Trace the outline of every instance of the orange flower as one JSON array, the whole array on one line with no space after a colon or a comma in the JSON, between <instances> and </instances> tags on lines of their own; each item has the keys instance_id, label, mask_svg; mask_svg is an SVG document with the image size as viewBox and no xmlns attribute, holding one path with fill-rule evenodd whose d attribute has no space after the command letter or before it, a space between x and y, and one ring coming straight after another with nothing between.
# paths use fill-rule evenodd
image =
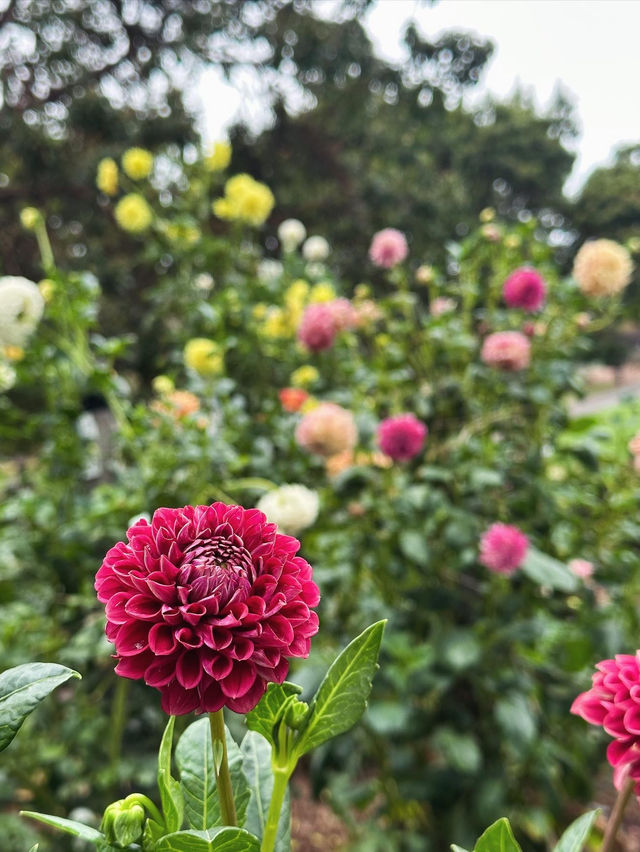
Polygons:
<instances>
[{"instance_id":1,"label":"orange flower","mask_svg":"<svg viewBox=\"0 0 640 852\"><path fill-rule=\"evenodd\" d=\"M310 395L303 389L291 387L287 387L280 390L278 394L281 404L285 411L293 413L299 411Z\"/></svg>"}]
</instances>

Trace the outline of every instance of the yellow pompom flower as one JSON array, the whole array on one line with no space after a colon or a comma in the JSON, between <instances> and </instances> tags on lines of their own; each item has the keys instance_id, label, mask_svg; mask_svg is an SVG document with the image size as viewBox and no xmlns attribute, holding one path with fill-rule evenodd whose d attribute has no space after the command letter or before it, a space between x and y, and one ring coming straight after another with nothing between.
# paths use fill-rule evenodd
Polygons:
<instances>
[{"instance_id":1,"label":"yellow pompom flower","mask_svg":"<svg viewBox=\"0 0 640 852\"><path fill-rule=\"evenodd\" d=\"M336 292L331 282L320 282L312 287L310 293L309 302L313 304L330 302L336 298Z\"/></svg>"},{"instance_id":2,"label":"yellow pompom flower","mask_svg":"<svg viewBox=\"0 0 640 852\"><path fill-rule=\"evenodd\" d=\"M184 359L186 366L203 376L215 375L222 372L224 363L222 353L219 346L215 341L205 338L192 338L186 345L184 349Z\"/></svg>"},{"instance_id":3,"label":"yellow pompom flower","mask_svg":"<svg viewBox=\"0 0 640 852\"><path fill-rule=\"evenodd\" d=\"M309 387L319 380L319 372L313 365L303 365L295 370L290 377L290 382L293 387L300 387L304 388Z\"/></svg>"},{"instance_id":4,"label":"yellow pompom flower","mask_svg":"<svg viewBox=\"0 0 640 852\"><path fill-rule=\"evenodd\" d=\"M114 214L117 222L121 228L132 233L140 233L146 230L151 224L153 220L153 213L150 207L144 198L135 192L122 197L115 208Z\"/></svg>"},{"instance_id":5,"label":"yellow pompom flower","mask_svg":"<svg viewBox=\"0 0 640 852\"><path fill-rule=\"evenodd\" d=\"M258 303L252 307L252 317L257 320L262 320L266 317L268 310L266 303Z\"/></svg>"},{"instance_id":6,"label":"yellow pompom flower","mask_svg":"<svg viewBox=\"0 0 640 852\"><path fill-rule=\"evenodd\" d=\"M286 313L281 308L271 308L268 312L266 317L260 329L261 335L268 339L278 339L285 338L290 336L290 327Z\"/></svg>"},{"instance_id":7,"label":"yellow pompom flower","mask_svg":"<svg viewBox=\"0 0 640 852\"><path fill-rule=\"evenodd\" d=\"M122 157L122 166L125 173L131 178L135 180L143 179L148 177L152 171L154 159L152 153L148 150L136 147L126 150Z\"/></svg>"},{"instance_id":8,"label":"yellow pompom flower","mask_svg":"<svg viewBox=\"0 0 640 852\"><path fill-rule=\"evenodd\" d=\"M302 405L299 410L303 415L317 408L320 404L319 400L313 396L309 396Z\"/></svg>"},{"instance_id":9,"label":"yellow pompom flower","mask_svg":"<svg viewBox=\"0 0 640 852\"><path fill-rule=\"evenodd\" d=\"M118 167L115 161L111 158L103 158L98 164L96 178L96 185L99 190L106 195L113 196L117 194L118 190L118 180L119 176Z\"/></svg>"},{"instance_id":10,"label":"yellow pompom flower","mask_svg":"<svg viewBox=\"0 0 640 852\"><path fill-rule=\"evenodd\" d=\"M225 197L213 202L213 213L221 219L244 222L256 226L263 224L270 214L275 202L274 196L269 188L246 174L240 174L229 179L225 185Z\"/></svg>"},{"instance_id":11,"label":"yellow pompom flower","mask_svg":"<svg viewBox=\"0 0 640 852\"><path fill-rule=\"evenodd\" d=\"M232 152L231 146L228 142L220 141L216 141L211 149L211 153L204 157L204 165L207 170L212 172L221 171L227 168L230 164Z\"/></svg>"},{"instance_id":12,"label":"yellow pompom flower","mask_svg":"<svg viewBox=\"0 0 640 852\"><path fill-rule=\"evenodd\" d=\"M285 304L289 305L292 304L297 306L298 305L305 302L309 294L309 283L303 279L297 279L288 287L285 293Z\"/></svg>"}]
</instances>

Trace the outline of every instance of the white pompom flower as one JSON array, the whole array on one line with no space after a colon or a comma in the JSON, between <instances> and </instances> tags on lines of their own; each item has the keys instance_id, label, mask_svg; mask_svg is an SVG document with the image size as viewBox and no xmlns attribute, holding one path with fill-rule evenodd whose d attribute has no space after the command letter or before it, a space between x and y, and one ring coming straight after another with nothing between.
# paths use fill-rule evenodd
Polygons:
<instances>
[{"instance_id":1,"label":"white pompom flower","mask_svg":"<svg viewBox=\"0 0 640 852\"><path fill-rule=\"evenodd\" d=\"M302 253L305 260L309 262L322 262L328 258L330 251L330 247L328 241L322 236L315 235L309 237L304 243L302 249Z\"/></svg>"},{"instance_id":2,"label":"white pompom flower","mask_svg":"<svg viewBox=\"0 0 640 852\"><path fill-rule=\"evenodd\" d=\"M305 240L306 234L306 229L303 223L296 219L291 218L285 220L279 225L277 233L280 241L285 252L289 252L293 251Z\"/></svg>"},{"instance_id":3,"label":"white pompom flower","mask_svg":"<svg viewBox=\"0 0 640 852\"><path fill-rule=\"evenodd\" d=\"M42 315L44 308L44 300L37 285L25 278L17 276L0 277L0 346L12 345L21 347L36 327Z\"/></svg>"},{"instance_id":4,"label":"white pompom flower","mask_svg":"<svg viewBox=\"0 0 640 852\"><path fill-rule=\"evenodd\" d=\"M263 512L271 523L276 523L281 533L292 535L296 535L302 530L312 525L318 516L319 506L318 493L300 484L286 484L264 495L257 504L257 508Z\"/></svg>"}]
</instances>

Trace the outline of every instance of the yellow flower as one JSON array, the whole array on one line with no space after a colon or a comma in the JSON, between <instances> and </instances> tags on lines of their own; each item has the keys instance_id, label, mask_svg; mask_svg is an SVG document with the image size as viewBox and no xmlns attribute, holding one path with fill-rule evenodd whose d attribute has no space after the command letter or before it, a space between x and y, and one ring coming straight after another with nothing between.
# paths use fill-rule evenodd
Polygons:
<instances>
[{"instance_id":1,"label":"yellow flower","mask_svg":"<svg viewBox=\"0 0 640 852\"><path fill-rule=\"evenodd\" d=\"M225 185L225 197L213 202L213 211L219 218L247 223L256 226L263 224L270 214L275 202L274 196L269 188L246 174L240 174L229 179Z\"/></svg>"},{"instance_id":2,"label":"yellow flower","mask_svg":"<svg viewBox=\"0 0 640 852\"><path fill-rule=\"evenodd\" d=\"M192 245L198 242L201 237L201 233L198 227L191 225L176 223L171 223L164 226L164 231L168 239L173 242L185 245Z\"/></svg>"},{"instance_id":3,"label":"yellow flower","mask_svg":"<svg viewBox=\"0 0 640 852\"><path fill-rule=\"evenodd\" d=\"M606 239L585 242L576 255L573 268L573 275L583 293L589 297L600 297L614 295L623 290L630 282L633 270L633 264L629 253L626 248L616 242Z\"/></svg>"},{"instance_id":4,"label":"yellow flower","mask_svg":"<svg viewBox=\"0 0 640 852\"><path fill-rule=\"evenodd\" d=\"M254 319L258 320L262 320L266 317L268 309L266 304L262 303L258 303L252 307L252 315Z\"/></svg>"},{"instance_id":5,"label":"yellow flower","mask_svg":"<svg viewBox=\"0 0 640 852\"><path fill-rule=\"evenodd\" d=\"M204 157L204 165L207 170L212 172L221 171L227 168L231 159L232 150L229 142L217 141L213 146L210 154Z\"/></svg>"},{"instance_id":6,"label":"yellow flower","mask_svg":"<svg viewBox=\"0 0 640 852\"><path fill-rule=\"evenodd\" d=\"M167 395L176 389L173 380L169 377L165 375L159 375L154 378L152 382L152 387L155 393L161 396Z\"/></svg>"},{"instance_id":7,"label":"yellow flower","mask_svg":"<svg viewBox=\"0 0 640 852\"><path fill-rule=\"evenodd\" d=\"M519 248L522 242L521 237L516 234L510 234L505 237L504 242L505 247L510 249L514 249Z\"/></svg>"},{"instance_id":8,"label":"yellow flower","mask_svg":"<svg viewBox=\"0 0 640 852\"><path fill-rule=\"evenodd\" d=\"M386 348L391 342L391 337L385 333L381 333L375 336L375 342L379 348Z\"/></svg>"},{"instance_id":9,"label":"yellow flower","mask_svg":"<svg viewBox=\"0 0 640 852\"><path fill-rule=\"evenodd\" d=\"M315 383L319 378L319 372L313 365L303 365L297 369L291 374L290 381L292 386L297 387L308 387Z\"/></svg>"},{"instance_id":10,"label":"yellow flower","mask_svg":"<svg viewBox=\"0 0 640 852\"><path fill-rule=\"evenodd\" d=\"M20 220L23 227L28 230L34 230L42 218L40 211L33 207L27 207L22 209L20 216Z\"/></svg>"},{"instance_id":11,"label":"yellow flower","mask_svg":"<svg viewBox=\"0 0 640 852\"><path fill-rule=\"evenodd\" d=\"M21 346L13 345L8 345L3 348L3 353L7 360L12 361L19 361L23 359L25 354L25 350Z\"/></svg>"},{"instance_id":12,"label":"yellow flower","mask_svg":"<svg viewBox=\"0 0 640 852\"><path fill-rule=\"evenodd\" d=\"M45 303L49 303L53 296L55 289L55 283L52 279L45 278L38 283L38 287L43 298Z\"/></svg>"},{"instance_id":13,"label":"yellow flower","mask_svg":"<svg viewBox=\"0 0 640 852\"><path fill-rule=\"evenodd\" d=\"M299 410L301 413L305 414L317 408L320 404L319 400L313 396L309 396L305 401Z\"/></svg>"},{"instance_id":14,"label":"yellow flower","mask_svg":"<svg viewBox=\"0 0 640 852\"><path fill-rule=\"evenodd\" d=\"M117 194L118 188L118 178L119 176L117 164L112 158L104 158L98 163L96 179L96 185L99 190L106 195L113 196Z\"/></svg>"},{"instance_id":15,"label":"yellow flower","mask_svg":"<svg viewBox=\"0 0 640 852\"><path fill-rule=\"evenodd\" d=\"M491 207L487 207L482 210L479 215L480 222L487 223L492 221L495 217L495 210Z\"/></svg>"},{"instance_id":16,"label":"yellow flower","mask_svg":"<svg viewBox=\"0 0 640 852\"><path fill-rule=\"evenodd\" d=\"M128 176L135 180L143 179L149 176L152 170L154 161L153 156L148 150L137 147L134 147L127 150L122 157L122 165L123 169Z\"/></svg>"},{"instance_id":17,"label":"yellow flower","mask_svg":"<svg viewBox=\"0 0 640 852\"><path fill-rule=\"evenodd\" d=\"M288 287L285 293L285 304L289 305L292 304L297 305L306 300L309 293L309 284L303 279L297 279Z\"/></svg>"},{"instance_id":18,"label":"yellow flower","mask_svg":"<svg viewBox=\"0 0 640 852\"><path fill-rule=\"evenodd\" d=\"M184 350L184 360L186 365L201 375L215 375L221 373L224 365L223 358L219 345L213 340L205 338L194 338L186 343Z\"/></svg>"},{"instance_id":19,"label":"yellow flower","mask_svg":"<svg viewBox=\"0 0 640 852\"><path fill-rule=\"evenodd\" d=\"M309 300L312 304L329 302L336 298L336 293L332 284L328 282L320 282L313 286L310 293Z\"/></svg>"},{"instance_id":20,"label":"yellow flower","mask_svg":"<svg viewBox=\"0 0 640 852\"><path fill-rule=\"evenodd\" d=\"M286 313L281 308L270 308L259 332L267 339L278 339L285 338L290 336L291 331Z\"/></svg>"},{"instance_id":21,"label":"yellow flower","mask_svg":"<svg viewBox=\"0 0 640 852\"><path fill-rule=\"evenodd\" d=\"M115 208L114 214L117 222L121 228L132 233L140 233L144 231L151 225L153 218L153 212L144 198L135 192L122 197Z\"/></svg>"}]
</instances>

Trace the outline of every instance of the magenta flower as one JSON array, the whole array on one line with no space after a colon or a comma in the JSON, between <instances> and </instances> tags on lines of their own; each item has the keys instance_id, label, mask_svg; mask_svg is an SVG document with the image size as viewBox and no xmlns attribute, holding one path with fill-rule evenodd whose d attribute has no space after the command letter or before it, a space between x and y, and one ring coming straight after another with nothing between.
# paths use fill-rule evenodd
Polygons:
<instances>
[{"instance_id":1,"label":"magenta flower","mask_svg":"<svg viewBox=\"0 0 640 852\"><path fill-rule=\"evenodd\" d=\"M479 561L492 571L506 575L511 575L522 565L527 553L529 542L527 536L514 526L494 522L483 535L481 539Z\"/></svg>"},{"instance_id":2,"label":"magenta flower","mask_svg":"<svg viewBox=\"0 0 640 852\"><path fill-rule=\"evenodd\" d=\"M604 660L596 665L597 672L593 676L591 689L579 695L572 704L571 712L580 716L591 724L601 726L613 739L607 750L607 758L614 770L614 779L617 787L625 776L633 778L635 782L635 794L640 797L640 651L633 655L616 655L615 659Z\"/></svg>"},{"instance_id":3,"label":"magenta flower","mask_svg":"<svg viewBox=\"0 0 640 852\"><path fill-rule=\"evenodd\" d=\"M544 303L546 297L547 287L543 278L535 269L528 267L522 267L517 269L508 276L503 285L503 297L509 307L521 308L529 312L537 311Z\"/></svg>"},{"instance_id":4,"label":"magenta flower","mask_svg":"<svg viewBox=\"0 0 640 852\"><path fill-rule=\"evenodd\" d=\"M311 637L318 631L318 617L311 609L319 602L319 591L312 578L312 567L296 554L300 545L296 538L280 534L260 510L218 503L208 506L157 509L150 523L141 519L127 531L127 542L119 542L108 551L94 581L98 599L106 605L106 635L115 645L117 675L142 680L161 691L163 711L178 716L192 711L213 713L224 706L243 714L257 705L269 682L282 683L288 671L288 657L308 657Z\"/></svg>"},{"instance_id":5,"label":"magenta flower","mask_svg":"<svg viewBox=\"0 0 640 852\"><path fill-rule=\"evenodd\" d=\"M485 338L482 348L481 357L486 364L497 367L506 371L517 371L529 367L531 355L531 345L529 339L519 331L503 331L491 334Z\"/></svg>"},{"instance_id":6,"label":"magenta flower","mask_svg":"<svg viewBox=\"0 0 640 852\"><path fill-rule=\"evenodd\" d=\"M408 251L408 246L405 235L397 229L391 228L387 228L376 233L373 238L369 251L369 257L374 264L380 267L389 269L401 262L407 257Z\"/></svg>"},{"instance_id":7,"label":"magenta flower","mask_svg":"<svg viewBox=\"0 0 640 852\"><path fill-rule=\"evenodd\" d=\"M423 447L428 431L427 427L411 413L388 418L379 425L377 435L378 445L384 454L397 461L407 461L419 454Z\"/></svg>"},{"instance_id":8,"label":"magenta flower","mask_svg":"<svg viewBox=\"0 0 640 852\"><path fill-rule=\"evenodd\" d=\"M338 325L332 308L327 302L309 305L305 310L297 332L298 339L308 348L314 351L319 351L327 349L333 345L338 329Z\"/></svg>"}]
</instances>

